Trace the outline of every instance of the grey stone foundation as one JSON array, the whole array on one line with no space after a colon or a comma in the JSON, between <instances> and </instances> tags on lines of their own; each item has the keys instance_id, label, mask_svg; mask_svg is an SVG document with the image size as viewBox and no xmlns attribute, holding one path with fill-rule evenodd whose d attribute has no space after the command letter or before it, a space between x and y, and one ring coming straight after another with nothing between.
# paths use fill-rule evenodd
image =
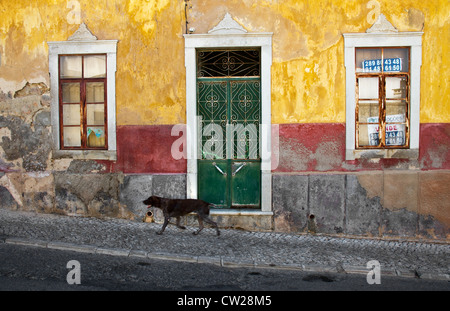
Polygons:
<instances>
[{"instance_id":1,"label":"grey stone foundation","mask_svg":"<svg viewBox=\"0 0 450 311\"><path fill-rule=\"evenodd\" d=\"M297 232L301 233L382 238L397 238L437 240L448 240L450 233L449 227L440 215L445 215L446 210L450 172L377 172L370 172L323 174L272 174L272 214L234 211L230 214L225 211L212 212L211 218L219 223L220 227L237 228L255 231ZM0 172L0 208L77 216L112 217L142 221L148 208L141 202L151 195L173 198L186 198L186 174L146 175L125 175L121 173L102 173L102 166L94 161L72 161L66 171L42 172ZM184 218L184 224L198 226L195 214ZM162 222L162 212L158 209L153 209L156 222Z\"/></svg>"},{"instance_id":2,"label":"grey stone foundation","mask_svg":"<svg viewBox=\"0 0 450 311\"><path fill-rule=\"evenodd\" d=\"M445 218L438 219L437 215L442 215L446 205L450 201L445 201L447 196L449 173L419 172L387 172L378 171L350 174L315 174L307 175L273 174L273 196L274 230L276 231L371 237L430 239L447 240L450 235L450 228L445 223ZM440 203L433 200L433 209L428 208L431 197L442 198Z\"/></svg>"}]
</instances>

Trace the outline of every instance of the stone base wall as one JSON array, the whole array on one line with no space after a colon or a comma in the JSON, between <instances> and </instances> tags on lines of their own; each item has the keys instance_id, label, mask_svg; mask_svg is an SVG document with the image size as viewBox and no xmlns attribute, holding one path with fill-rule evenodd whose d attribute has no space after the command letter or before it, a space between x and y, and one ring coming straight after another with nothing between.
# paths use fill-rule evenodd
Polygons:
<instances>
[{"instance_id":1,"label":"stone base wall","mask_svg":"<svg viewBox=\"0 0 450 311\"><path fill-rule=\"evenodd\" d=\"M321 174L274 174L272 180L272 205L273 215L232 214L213 212L211 217L222 227L261 231L273 230L279 232L290 232L378 238L422 239L440 241L448 241L450 237L450 171L376 171L372 172ZM97 173L93 168L82 173L78 172L0 173L0 208L48 213L55 213L72 216L115 217L141 221L147 210L142 201L151 195L173 198L186 198L186 176L182 174L148 175L125 175L121 173ZM183 219L186 224L197 226L197 217L193 215ZM162 213L156 208L155 217L156 222L162 222Z\"/></svg>"},{"instance_id":2,"label":"stone base wall","mask_svg":"<svg viewBox=\"0 0 450 311\"><path fill-rule=\"evenodd\" d=\"M362 172L351 174L338 174L284 175L278 174L273 176L273 195L274 231L323 233L334 235L346 235L370 237L408 238L446 240L450 239L450 171L378 171L374 172Z\"/></svg>"}]
</instances>

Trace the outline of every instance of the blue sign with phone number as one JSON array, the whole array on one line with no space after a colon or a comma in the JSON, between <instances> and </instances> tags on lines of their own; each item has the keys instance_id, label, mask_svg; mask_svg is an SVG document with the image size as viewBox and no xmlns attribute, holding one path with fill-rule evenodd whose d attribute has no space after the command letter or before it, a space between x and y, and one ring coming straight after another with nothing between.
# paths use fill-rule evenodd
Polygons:
<instances>
[{"instance_id":1,"label":"blue sign with phone number","mask_svg":"<svg viewBox=\"0 0 450 311\"><path fill-rule=\"evenodd\" d=\"M396 72L400 72L402 69L402 63L401 58L389 58L383 60L383 71ZM376 59L374 60L364 60L363 63L363 68L364 72L381 72L381 68L382 60L380 59Z\"/></svg>"}]
</instances>

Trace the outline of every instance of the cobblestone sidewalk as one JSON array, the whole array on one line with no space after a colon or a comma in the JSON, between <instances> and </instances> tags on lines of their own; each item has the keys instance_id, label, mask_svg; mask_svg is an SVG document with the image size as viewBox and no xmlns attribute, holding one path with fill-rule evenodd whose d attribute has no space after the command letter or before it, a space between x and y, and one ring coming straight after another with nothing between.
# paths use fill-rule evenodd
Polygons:
<instances>
[{"instance_id":1,"label":"cobblestone sidewalk","mask_svg":"<svg viewBox=\"0 0 450 311\"><path fill-rule=\"evenodd\" d=\"M322 236L289 234L268 232L252 232L222 228L219 238L215 233L215 229L205 229L197 236L191 234L196 228L192 227L182 230L170 224L162 236L154 234L161 228L160 224L137 222L118 219L102 219L41 214L0 209L0 243L13 243L86 252L93 252L124 256L136 256L160 259L211 263L226 266L254 266L291 269L299 269L307 271L354 273L368 273L367 262L375 259L380 263L382 275L394 275L432 279L450 279L450 244L437 244L402 241L394 241L342 238Z\"/></svg>"}]
</instances>

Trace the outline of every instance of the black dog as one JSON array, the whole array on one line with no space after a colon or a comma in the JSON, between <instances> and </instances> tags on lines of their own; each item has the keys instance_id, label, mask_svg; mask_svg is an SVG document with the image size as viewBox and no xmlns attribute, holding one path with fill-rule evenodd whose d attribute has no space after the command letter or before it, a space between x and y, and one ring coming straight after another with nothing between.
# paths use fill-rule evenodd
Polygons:
<instances>
[{"instance_id":1,"label":"black dog","mask_svg":"<svg viewBox=\"0 0 450 311\"><path fill-rule=\"evenodd\" d=\"M163 211L164 217L164 223L161 230L157 234L161 235L164 231L169 221L170 217L176 217L176 226L182 229L186 229L185 227L180 225L180 217L187 214L192 212L196 212L198 216L199 229L192 234L197 235L203 228L203 220L215 226L218 236L220 233L217 223L216 223L207 217L210 211L210 203L201 200L195 199L169 199L163 198L156 196L151 196L142 202L150 208L151 206L159 208Z\"/></svg>"}]
</instances>

